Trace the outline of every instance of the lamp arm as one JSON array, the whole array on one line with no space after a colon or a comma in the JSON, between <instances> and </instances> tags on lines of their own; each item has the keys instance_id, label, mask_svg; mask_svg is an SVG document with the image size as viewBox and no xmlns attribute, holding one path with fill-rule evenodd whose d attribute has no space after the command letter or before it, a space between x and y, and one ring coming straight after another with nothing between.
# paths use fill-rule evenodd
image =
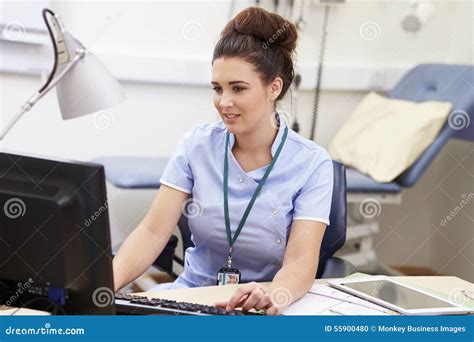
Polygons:
<instances>
[{"instance_id":1,"label":"lamp arm","mask_svg":"<svg viewBox=\"0 0 474 342\"><path fill-rule=\"evenodd\" d=\"M84 49L78 49L74 58L58 76L43 90L32 95L21 107L17 114L12 118L1 132L0 135L0 140L2 140L11 129L22 116L27 112L44 96L64 77L79 60L83 58L87 55L87 51Z\"/></svg>"}]
</instances>

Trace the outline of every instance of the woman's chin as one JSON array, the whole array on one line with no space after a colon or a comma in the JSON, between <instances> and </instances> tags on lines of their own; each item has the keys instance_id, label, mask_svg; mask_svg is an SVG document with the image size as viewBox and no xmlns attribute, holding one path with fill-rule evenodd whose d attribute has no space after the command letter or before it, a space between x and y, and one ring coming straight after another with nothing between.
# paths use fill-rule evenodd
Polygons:
<instances>
[{"instance_id":1,"label":"woman's chin","mask_svg":"<svg viewBox=\"0 0 474 342\"><path fill-rule=\"evenodd\" d=\"M236 124L232 124L226 123L224 120L224 124L228 131L233 134L238 134L242 132L244 130L239 126L241 125Z\"/></svg>"}]
</instances>

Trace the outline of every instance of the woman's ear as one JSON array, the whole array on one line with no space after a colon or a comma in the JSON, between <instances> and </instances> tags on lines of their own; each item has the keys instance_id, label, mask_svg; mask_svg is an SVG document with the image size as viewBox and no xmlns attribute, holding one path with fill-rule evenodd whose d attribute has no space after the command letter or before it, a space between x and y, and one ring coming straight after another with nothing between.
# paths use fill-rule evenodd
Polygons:
<instances>
[{"instance_id":1,"label":"woman's ear","mask_svg":"<svg viewBox=\"0 0 474 342\"><path fill-rule=\"evenodd\" d=\"M281 93L283 85L283 81L281 77L276 77L270 85L269 90L269 98L273 101L275 101Z\"/></svg>"}]
</instances>

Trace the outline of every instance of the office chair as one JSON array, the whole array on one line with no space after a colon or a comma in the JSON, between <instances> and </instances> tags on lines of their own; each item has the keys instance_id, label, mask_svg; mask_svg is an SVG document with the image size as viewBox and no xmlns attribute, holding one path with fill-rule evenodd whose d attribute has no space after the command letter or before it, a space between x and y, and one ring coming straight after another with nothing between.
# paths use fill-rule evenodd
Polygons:
<instances>
[{"instance_id":1,"label":"office chair","mask_svg":"<svg viewBox=\"0 0 474 342\"><path fill-rule=\"evenodd\" d=\"M346 239L347 221L347 197L346 170L345 166L337 161L333 161L334 181L331 207L330 214L330 224L326 229L321 246L317 273L315 278L337 278L347 276L355 271L355 267L349 261L333 256L344 244Z\"/></svg>"},{"instance_id":2,"label":"office chair","mask_svg":"<svg viewBox=\"0 0 474 342\"><path fill-rule=\"evenodd\" d=\"M348 222L349 237L345 247L340 253L354 264L359 271L370 273L380 273L382 267L379 263L373 247L373 236L379 232L378 215L370 215L362 216L357 208L362 206L365 200L370 205L397 204L401 203L401 193L403 189L414 186L427 168L436 157L448 140L452 138L474 141L474 65L426 64L416 66L407 72L387 95L390 98L408 100L417 102L430 101L448 101L452 103L452 110L449 118L434 141L411 166L392 182L386 183L378 183L369 176L361 173L355 169L347 168L347 185L349 212ZM391 274L393 270L384 270Z\"/></svg>"},{"instance_id":3,"label":"office chair","mask_svg":"<svg viewBox=\"0 0 474 342\"><path fill-rule=\"evenodd\" d=\"M330 225L326 229L320 250L319 263L316 278L331 278L344 277L354 272L355 268L351 263L333 255L345 244L347 217L346 182L346 173L344 164L333 161L334 179L332 202L330 216ZM123 157L102 157L94 161L104 165L107 179L118 188L139 189L154 189L159 188L160 174L164 169L168 160L163 158ZM154 263L154 265L172 276L176 277L172 269L173 260L184 266L184 261L175 255L175 250L177 239L173 234L165 249ZM183 244L183 257L185 254L185 250L193 245L187 219L184 215L180 217L178 224Z\"/></svg>"}]
</instances>

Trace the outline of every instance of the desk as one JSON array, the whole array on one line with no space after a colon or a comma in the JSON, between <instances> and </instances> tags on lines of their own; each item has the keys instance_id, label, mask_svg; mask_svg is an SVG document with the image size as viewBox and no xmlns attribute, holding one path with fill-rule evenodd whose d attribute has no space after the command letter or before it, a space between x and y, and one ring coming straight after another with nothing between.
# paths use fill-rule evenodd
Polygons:
<instances>
[{"instance_id":1,"label":"desk","mask_svg":"<svg viewBox=\"0 0 474 342\"><path fill-rule=\"evenodd\" d=\"M138 295L146 296L150 298L160 298L201 304L212 305L216 302L228 300L239 285L232 284L224 286L212 286L195 288L171 290L156 292L147 292L135 293ZM474 284L463 280L457 277L447 276L404 276L400 277L391 277L399 281L431 292L439 296L447 299L451 292L461 289L465 289L474 291ZM15 311L15 315L49 315L50 313L35 310L23 309ZM10 315L14 312L15 308L3 306L0 306L0 315ZM465 306L474 309L474 300L465 301ZM314 284L325 284L328 279L316 279ZM271 283L261 283L264 287ZM361 276L361 274L356 274L351 276Z\"/></svg>"},{"instance_id":2,"label":"desk","mask_svg":"<svg viewBox=\"0 0 474 342\"><path fill-rule=\"evenodd\" d=\"M12 316L10 315L19 316L25 316L47 315L51 315L51 313L44 311L37 310L25 308L21 308L11 307L4 305L0 305L0 316Z\"/></svg>"},{"instance_id":3,"label":"desk","mask_svg":"<svg viewBox=\"0 0 474 342\"><path fill-rule=\"evenodd\" d=\"M225 301L229 299L239 285L232 284L224 286L211 286L195 288L170 290L155 292L147 292L135 293L138 295L146 296L150 298L160 298L201 304L210 305L220 301ZM474 290L474 284L463 280L457 277L449 276L400 276L392 278L401 282L429 291L438 296L448 299L450 293L459 289ZM474 300L465 301L465 306L469 307L474 309ZM325 284L328 279L316 279L314 284ZM356 274L351 276L361 276L361 274ZM260 283L265 286L270 283Z\"/></svg>"}]
</instances>

